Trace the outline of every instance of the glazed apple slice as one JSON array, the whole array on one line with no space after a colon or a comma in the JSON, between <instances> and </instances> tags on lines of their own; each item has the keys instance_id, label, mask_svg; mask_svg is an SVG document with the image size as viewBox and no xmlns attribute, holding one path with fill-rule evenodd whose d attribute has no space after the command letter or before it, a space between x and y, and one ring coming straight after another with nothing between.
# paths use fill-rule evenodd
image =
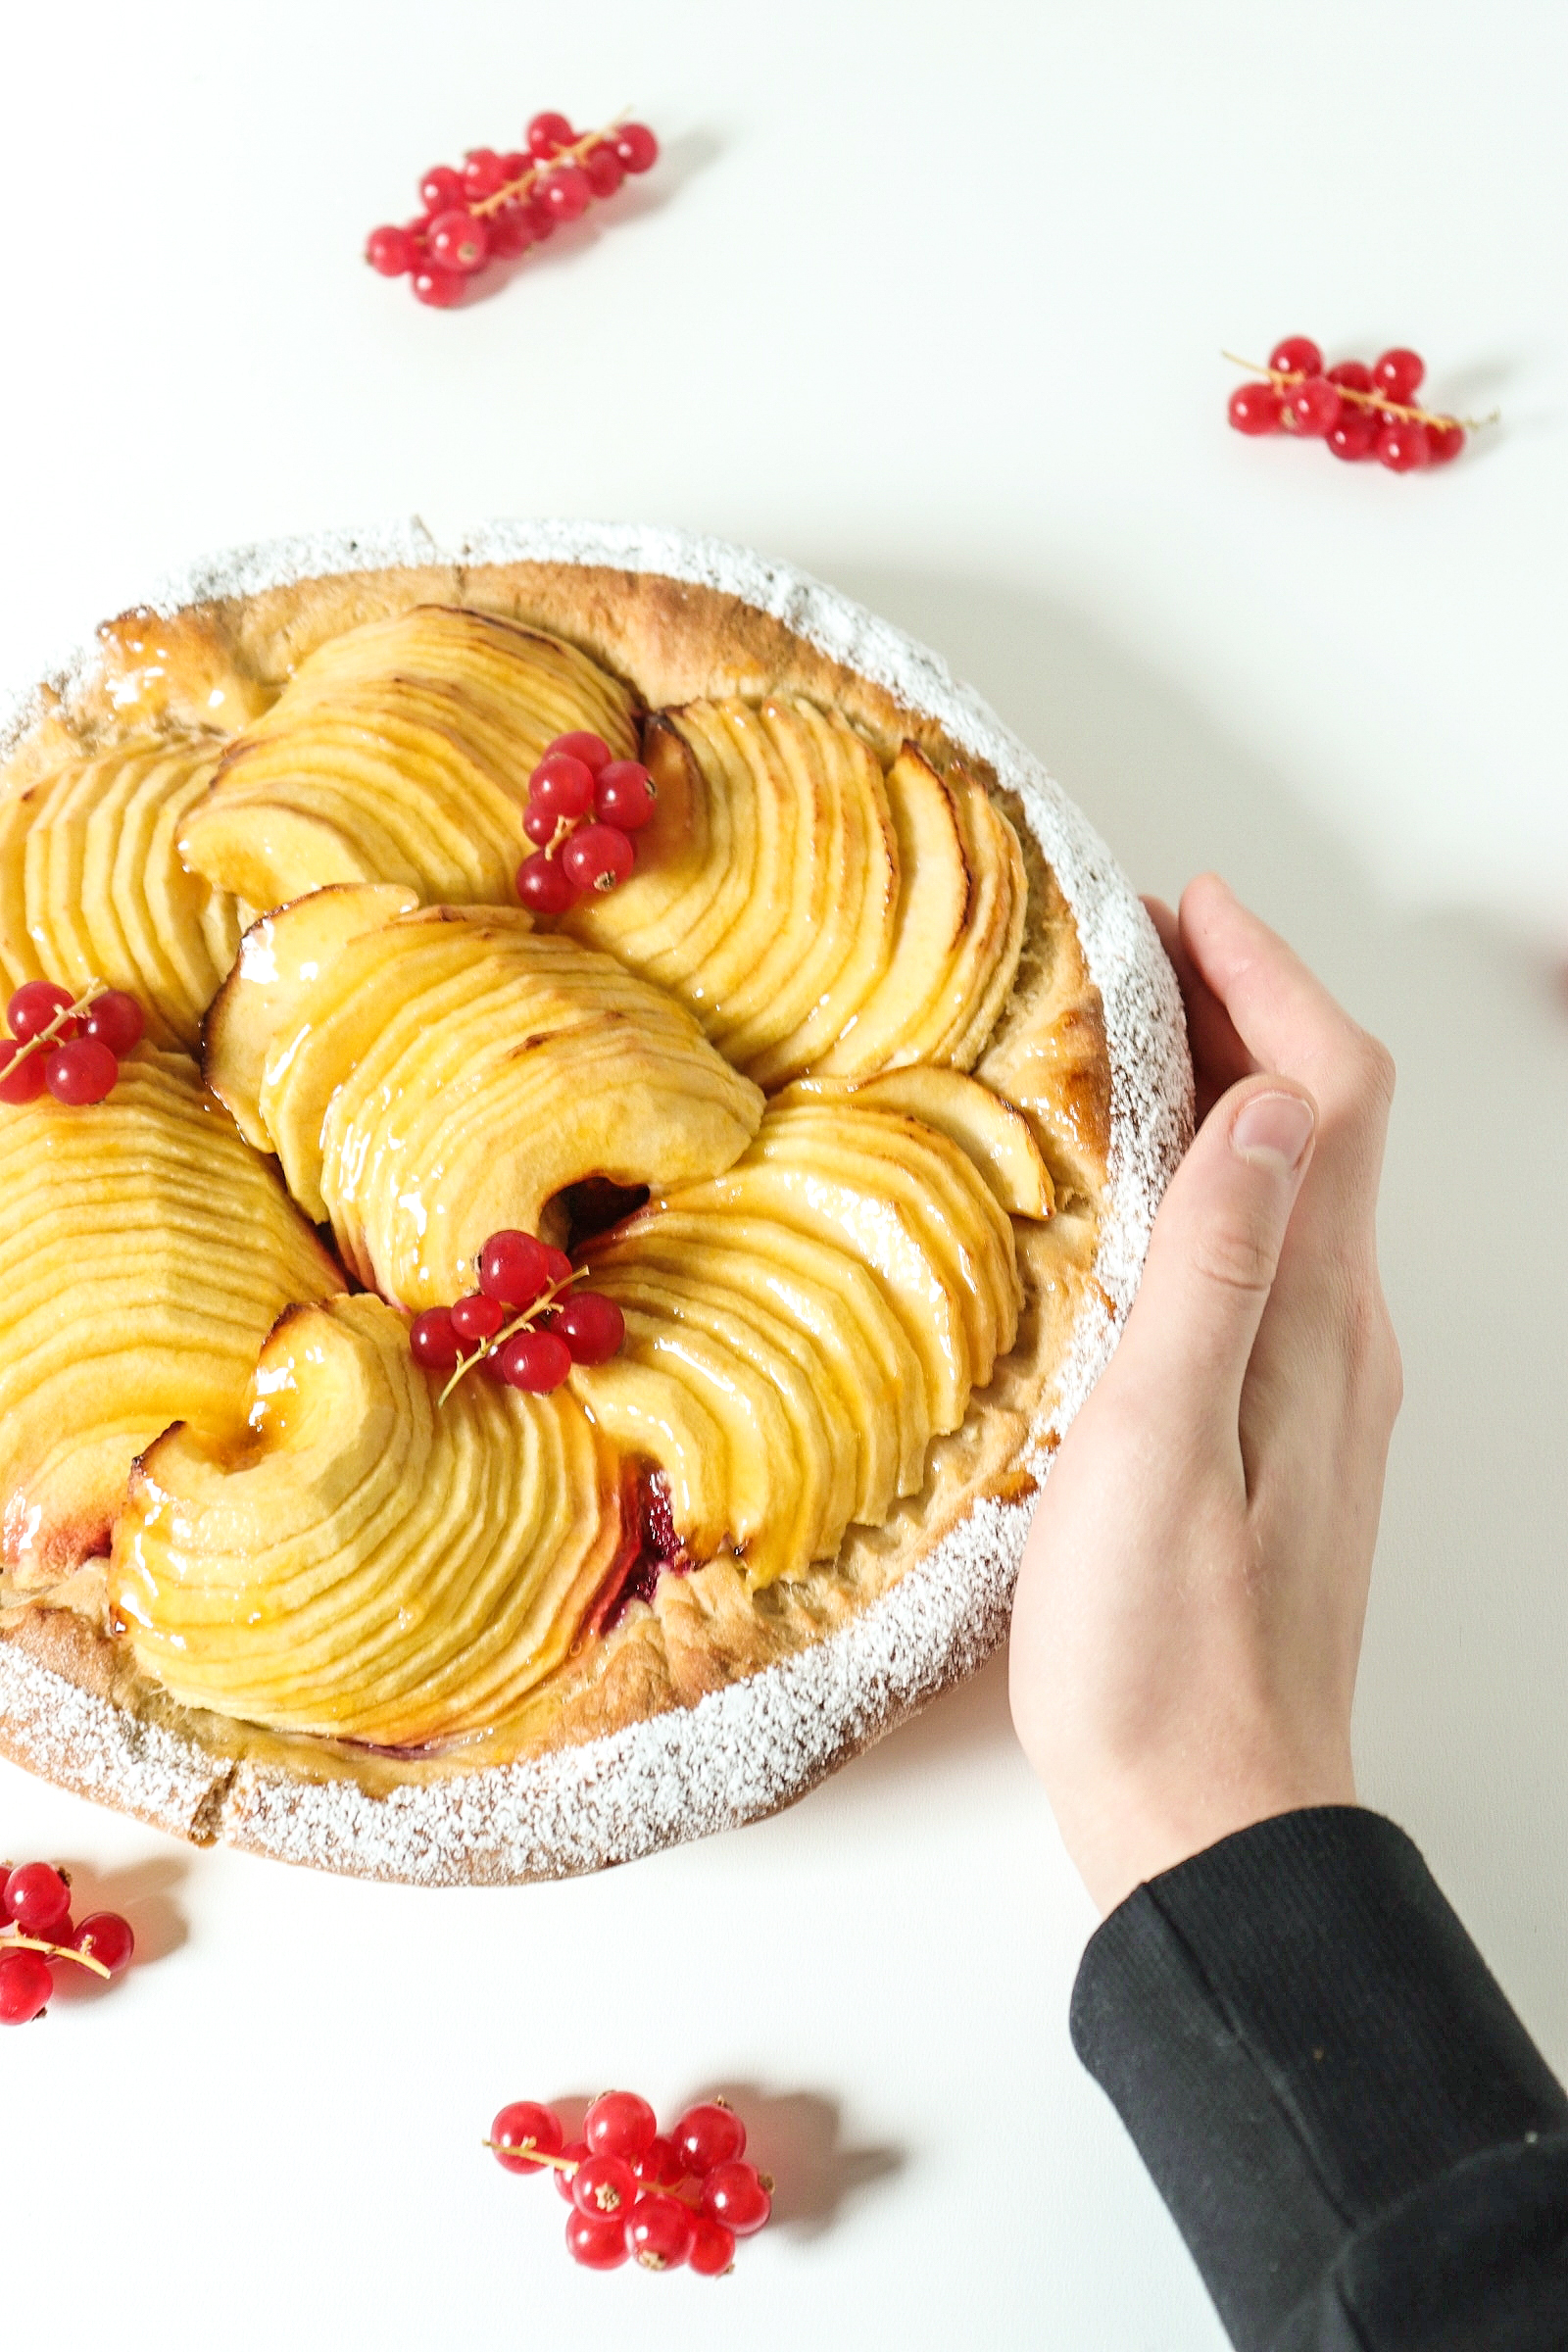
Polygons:
<instances>
[{"instance_id":1,"label":"glazed apple slice","mask_svg":"<svg viewBox=\"0 0 1568 2352\"><path fill-rule=\"evenodd\" d=\"M769 1381L727 1345L662 1306L643 1306L634 1301L623 1307L627 1331L616 1366L623 1362L662 1374L674 1387L688 1391L723 1436L723 1508L709 1507L709 1526L720 1525L755 1587L766 1584L800 1564L800 1496L804 1468L798 1461L793 1426ZM617 1371L610 1367L572 1374L572 1386L612 1436L622 1436L613 1418L614 1399L622 1390ZM705 1528L676 1520L677 1526L698 1556L711 1556Z\"/></svg>"},{"instance_id":2,"label":"glazed apple slice","mask_svg":"<svg viewBox=\"0 0 1568 2352\"><path fill-rule=\"evenodd\" d=\"M740 698L695 702L662 715L650 726L648 757L659 797L652 825L639 837L638 867L618 891L571 909L563 926L608 950L689 1004L725 1056L766 1086L794 1075L839 1030L880 977L891 950L898 881L892 823L878 760L847 722L797 698L777 696L756 707Z\"/></svg>"},{"instance_id":3,"label":"glazed apple slice","mask_svg":"<svg viewBox=\"0 0 1568 2352\"><path fill-rule=\"evenodd\" d=\"M757 1308L789 1328L810 1352L797 1355L830 1408L835 1426L855 1439L856 1472L846 1508L850 1519L879 1525L896 1497L919 1486L929 1430L919 1364L899 1322L862 1266L789 1227L758 1219L735 1219L661 1205L633 1218L612 1240L590 1254L590 1280L618 1297L621 1269L647 1267L691 1280L745 1313Z\"/></svg>"},{"instance_id":4,"label":"glazed apple slice","mask_svg":"<svg viewBox=\"0 0 1568 2352\"><path fill-rule=\"evenodd\" d=\"M630 692L564 642L482 615L431 606L346 632L308 658L269 712L234 743L180 836L185 864L257 906L271 907L328 884L378 881L410 883L425 899L457 904L513 901L513 876L526 846L520 827L529 772L553 736L578 727L600 732L620 757L636 749L636 704Z\"/></svg>"},{"instance_id":5,"label":"glazed apple slice","mask_svg":"<svg viewBox=\"0 0 1568 2352\"><path fill-rule=\"evenodd\" d=\"M897 844L900 883L889 958L875 986L843 1027L839 1038L815 1057L809 1075L854 1078L868 1076L894 1062L921 1057L911 1042L961 944L970 907L972 884L960 815L952 790L916 747L906 743L887 773L886 790Z\"/></svg>"},{"instance_id":6,"label":"glazed apple slice","mask_svg":"<svg viewBox=\"0 0 1568 2352\"><path fill-rule=\"evenodd\" d=\"M1006 1218L967 1154L935 1131L896 1111L858 1107L852 1103L794 1103L771 1108L751 1156L783 1172L804 1200L814 1183L840 1187L845 1204L857 1199L893 1207L905 1231L917 1239L922 1257L937 1275L964 1336L964 1374L971 1386L985 1386L996 1354L1011 1346L1020 1299L1012 1234Z\"/></svg>"},{"instance_id":7,"label":"glazed apple slice","mask_svg":"<svg viewBox=\"0 0 1568 2352\"><path fill-rule=\"evenodd\" d=\"M116 1535L109 1586L138 1664L181 1700L271 1727L405 1747L471 1734L503 1718L564 1656L622 1543L621 1469L569 1392L528 1397L486 1381L467 1381L438 1409L434 1384L409 1354L406 1319L375 1298L356 1296L285 1315L260 1351L243 1436L220 1443L175 1427L146 1451Z\"/></svg>"},{"instance_id":8,"label":"glazed apple slice","mask_svg":"<svg viewBox=\"0 0 1568 2352\"><path fill-rule=\"evenodd\" d=\"M574 1369L570 1381L596 1424L623 1454L660 1468L667 1481L673 1524L696 1561L736 1552L748 1532L760 1524L761 1504L748 1512L748 1496L732 1478L727 1434L691 1380L661 1347L661 1319L631 1309L626 1316L626 1339L620 1350L602 1365ZM747 1518L747 1529L738 1533L731 1523L737 1515ZM756 1472L761 1467L749 1456L742 1466Z\"/></svg>"},{"instance_id":9,"label":"glazed apple slice","mask_svg":"<svg viewBox=\"0 0 1568 2352\"><path fill-rule=\"evenodd\" d=\"M760 1092L713 1052L691 1013L610 958L571 940L534 934L520 909L404 909L393 891L317 893L253 931L211 1025L209 1067L215 1092L255 1107L256 1128L279 1156L291 1191L310 1215L327 1219L357 1276L412 1309L449 1302L470 1285L473 1258L489 1233L510 1226L537 1233L555 1195L591 1176L662 1189L712 1174L733 1162L755 1132L763 1108Z\"/></svg>"},{"instance_id":10,"label":"glazed apple slice","mask_svg":"<svg viewBox=\"0 0 1568 2352\"><path fill-rule=\"evenodd\" d=\"M563 929L617 956L626 965L664 987L710 1028L718 1013L712 972L746 908L776 889L777 807L759 808L754 778L721 728L709 735L693 724L689 710L660 713L647 730L647 762L658 796L652 822L638 837L637 866L614 893L581 899L564 919Z\"/></svg>"},{"instance_id":11,"label":"glazed apple slice","mask_svg":"<svg viewBox=\"0 0 1568 2352\"><path fill-rule=\"evenodd\" d=\"M710 1385L704 1400L726 1429L732 1454L752 1443L751 1428L763 1432L760 1464L768 1497L757 1537L746 1544L750 1580L757 1586L781 1573L800 1573L812 1558L835 1552L849 1519L855 1480L854 1434L842 1420L831 1419L811 1383L813 1369L799 1335L756 1301L738 1301L703 1278L699 1266L683 1271L630 1249L605 1269L608 1295L678 1334L688 1365L699 1366Z\"/></svg>"},{"instance_id":12,"label":"glazed apple slice","mask_svg":"<svg viewBox=\"0 0 1568 2352\"><path fill-rule=\"evenodd\" d=\"M769 698L753 720L754 737L765 736L784 786L784 806L794 848L786 917L768 935L749 915L738 983L719 989L720 1020L710 1033L727 1054L766 1088L779 1084L808 1065L814 1053L836 1036L885 965L891 949L897 890L897 867L881 768L872 752L844 720L797 699Z\"/></svg>"},{"instance_id":13,"label":"glazed apple slice","mask_svg":"<svg viewBox=\"0 0 1568 2352\"><path fill-rule=\"evenodd\" d=\"M856 1086L844 1081L807 1080L786 1091L779 1102L839 1099L902 1111L959 1144L985 1178L1002 1206L1009 1213L1043 1221L1054 1213L1054 1198L1051 1174L1028 1123L1019 1110L977 1080L954 1069L926 1064L906 1064Z\"/></svg>"},{"instance_id":14,"label":"glazed apple slice","mask_svg":"<svg viewBox=\"0 0 1568 2352\"><path fill-rule=\"evenodd\" d=\"M635 757L637 706L628 690L574 646L548 633L470 609L423 604L330 637L298 665L284 698L252 729L255 734L291 723L292 714L366 683L400 677L460 688L479 723L487 723L497 764L519 795L546 746L561 734L586 726L608 743L614 758Z\"/></svg>"},{"instance_id":15,"label":"glazed apple slice","mask_svg":"<svg viewBox=\"0 0 1568 2352\"><path fill-rule=\"evenodd\" d=\"M80 991L94 977L139 997L154 1043L194 1045L203 1013L231 961L239 931L233 901L183 869L173 843L185 811L205 793L221 747L200 742L175 746L146 740L51 771L0 807L0 975L8 992L31 978L50 977Z\"/></svg>"},{"instance_id":16,"label":"glazed apple slice","mask_svg":"<svg viewBox=\"0 0 1568 2352\"><path fill-rule=\"evenodd\" d=\"M980 886L945 994L953 1008L950 1026L938 1036L925 1058L967 1070L983 1052L1013 980L1021 952L1027 907L1027 883L1020 845L1010 823L977 781L956 769L952 778L963 825L970 871L980 877Z\"/></svg>"},{"instance_id":17,"label":"glazed apple slice","mask_svg":"<svg viewBox=\"0 0 1568 2352\"><path fill-rule=\"evenodd\" d=\"M329 1296L343 1280L276 1181L203 1089L187 1056L143 1046L124 1061L114 1093L88 1113L43 1098L0 1117L0 1170L11 1211L0 1244L0 1500L8 1562L27 1582L46 1582L103 1549L133 1455L173 1419L220 1432L239 1416L257 1348L273 1319L288 1303Z\"/></svg>"},{"instance_id":18,"label":"glazed apple slice","mask_svg":"<svg viewBox=\"0 0 1568 2352\"><path fill-rule=\"evenodd\" d=\"M306 1000L320 1005L328 968L348 942L417 906L416 894L399 885L326 887L274 915L260 917L245 933L232 973L211 1007L205 1029L205 1076L250 1143L266 1152L275 1148L261 1115L260 1100L270 1054L297 1031Z\"/></svg>"}]
</instances>

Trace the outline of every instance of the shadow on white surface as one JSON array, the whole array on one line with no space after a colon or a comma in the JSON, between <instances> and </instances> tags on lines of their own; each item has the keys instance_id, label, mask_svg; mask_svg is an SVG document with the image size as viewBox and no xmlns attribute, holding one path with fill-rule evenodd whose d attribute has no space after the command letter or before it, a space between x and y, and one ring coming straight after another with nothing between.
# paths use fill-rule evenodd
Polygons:
<instances>
[{"instance_id":1,"label":"shadow on white surface","mask_svg":"<svg viewBox=\"0 0 1568 2352\"><path fill-rule=\"evenodd\" d=\"M187 1927L176 1897L192 1864L184 1856L172 1852L110 1871L69 1858L62 1864L72 1883L72 1914L78 1922L96 1911L115 1911L126 1919L136 1939L132 1967L139 1970L171 1956L187 1941ZM115 1985L73 1964L56 1965L56 1999L74 2004L103 1998L115 1989Z\"/></svg>"},{"instance_id":2,"label":"shadow on white surface","mask_svg":"<svg viewBox=\"0 0 1568 2352\"><path fill-rule=\"evenodd\" d=\"M1391 1044L1400 1069L1380 1219L1385 1277L1405 1358L1406 1399L1394 1449L1361 1674L1357 1726L1362 1794L1410 1829L1554 2066L1568 2067L1568 1581L1561 1572L1568 1510L1562 1436L1568 1313L1568 1023L1549 972L1477 912L1393 906L1313 811L1311 779L1231 738L1145 653L1126 648L1076 612L1005 583L858 567L808 550L806 561L942 652L996 707L1092 816L1139 886L1174 899L1191 874L1212 864L1300 949L1356 1015ZM1006 1690L996 1666L853 1769L863 1775L900 1771L1002 1735Z\"/></svg>"},{"instance_id":3,"label":"shadow on white surface","mask_svg":"<svg viewBox=\"0 0 1568 2352\"><path fill-rule=\"evenodd\" d=\"M906 2162L904 2150L891 2145L853 2145L845 2139L840 2100L826 2092L804 2090L777 2092L750 2081L724 2082L699 2095L724 2097L747 2122L747 2157L774 2180L772 2226L788 2227L800 2238L818 2237L831 2228L849 2199L901 2172Z\"/></svg>"}]
</instances>

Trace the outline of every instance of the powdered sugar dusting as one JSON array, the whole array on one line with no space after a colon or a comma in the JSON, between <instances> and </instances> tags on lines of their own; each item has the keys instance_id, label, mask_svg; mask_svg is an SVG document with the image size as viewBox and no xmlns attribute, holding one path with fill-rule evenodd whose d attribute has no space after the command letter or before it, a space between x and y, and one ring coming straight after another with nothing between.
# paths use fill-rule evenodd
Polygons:
<instances>
[{"instance_id":1,"label":"powdered sugar dusting","mask_svg":"<svg viewBox=\"0 0 1568 2352\"><path fill-rule=\"evenodd\" d=\"M696 1704L575 1748L372 1796L349 1779L304 1783L277 1767L244 1761L230 1779L171 1733L140 1724L8 1647L0 1649L0 1708L34 1726L28 1761L51 1777L188 1836L192 1826L282 1860L428 1885L514 1881L587 1871L762 1816L798 1795L993 1650L1003 1637L1031 1508L984 1499L890 1591L829 1639ZM938 658L850 600L792 567L723 543L670 530L560 522L495 523L443 547L416 521L397 528L280 541L209 560L162 585L149 601L157 612L334 573L396 564L580 563L663 574L741 598L930 718L1017 794L1073 912L1088 966L1102 998L1112 1078L1108 1197L1095 1271L1106 1303L1090 1294L1076 1323L1055 1404L1032 1432L1027 1467L1045 1476L1054 1446L1107 1361L1138 1282L1156 1203L1191 1131L1192 1082L1175 981L1144 909L1101 839L1022 744ZM29 725L39 702L34 688L0 710L0 754ZM92 644L64 660L47 683L61 690L91 671Z\"/></svg>"}]
</instances>

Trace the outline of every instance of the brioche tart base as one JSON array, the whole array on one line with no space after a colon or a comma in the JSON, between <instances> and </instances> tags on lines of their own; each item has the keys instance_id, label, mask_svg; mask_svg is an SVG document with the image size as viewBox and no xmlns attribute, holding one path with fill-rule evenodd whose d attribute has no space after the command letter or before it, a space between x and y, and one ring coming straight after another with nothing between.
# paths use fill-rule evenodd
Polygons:
<instances>
[{"instance_id":1,"label":"brioche tart base","mask_svg":"<svg viewBox=\"0 0 1568 2352\"><path fill-rule=\"evenodd\" d=\"M402 1757L267 1731L177 1706L94 1624L89 1571L76 1607L13 1609L0 1616L0 1751L56 1782L186 1837L358 1875L425 1884L506 1883L592 1870L778 1810L989 1655L1003 1637L1034 1494L1062 1434L1107 1359L1136 1286L1156 1202L1191 1132L1191 1074L1175 983L1143 908L1086 821L984 705L912 641L803 573L733 548L668 531L559 524L494 525L444 551L419 527L254 548L202 564L107 628L0 721L9 791L64 755L141 733L238 732L314 646L363 620L420 602L458 603L553 629L633 683L649 705L786 688L836 704L887 758L908 737L941 766L960 758L1013 818L1029 869L1029 921L1018 978L976 1074L1033 1102L1061 1205L1048 1224L1014 1224L1026 1302L1017 1343L956 1433L932 1444L924 1487L880 1529L854 1527L836 1559L755 1594L727 1561L672 1577L584 1645L503 1727L431 1754Z\"/></svg>"}]
</instances>

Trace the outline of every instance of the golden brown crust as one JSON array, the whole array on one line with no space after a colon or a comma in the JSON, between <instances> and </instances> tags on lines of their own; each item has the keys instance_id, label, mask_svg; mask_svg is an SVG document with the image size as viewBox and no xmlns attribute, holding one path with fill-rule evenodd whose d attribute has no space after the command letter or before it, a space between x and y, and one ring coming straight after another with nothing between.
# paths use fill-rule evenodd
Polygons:
<instances>
[{"instance_id":1,"label":"golden brown crust","mask_svg":"<svg viewBox=\"0 0 1568 2352\"><path fill-rule=\"evenodd\" d=\"M1019 1453L1053 1388L1092 1273L1109 1141L1109 1070L1102 1014L1066 904L1018 804L967 754L964 763L1011 817L1026 858L1028 911L1018 974L976 1073L1028 1113L1057 1187L1061 1209L1048 1225L1014 1225L1026 1305L1017 1343L957 1432L931 1446L924 1487L881 1529L853 1528L836 1560L754 1596L735 1568L721 1562L661 1580L653 1604L635 1602L607 1636L591 1640L501 1729L439 1757L396 1759L275 1735L181 1709L135 1675L122 1647L73 1610L0 1612L0 1635L82 1689L181 1735L221 1772L246 1756L315 1779L349 1775L372 1791L586 1740L681 1705L820 1640L888 1590L986 1494L1017 1495ZM443 564L338 575L203 605L162 621L134 612L104 627L102 671L48 708L0 772L0 798L24 787L53 761L139 734L234 734L270 702L303 656L341 630L420 602L457 603L548 629L573 642L632 686L651 709L706 697L789 691L839 708L889 761L907 738L943 772L959 753L935 720L818 651L769 615L726 594L661 575L588 565L525 563L470 567ZM33 1754L26 1726L0 1722L0 1753Z\"/></svg>"}]
</instances>

